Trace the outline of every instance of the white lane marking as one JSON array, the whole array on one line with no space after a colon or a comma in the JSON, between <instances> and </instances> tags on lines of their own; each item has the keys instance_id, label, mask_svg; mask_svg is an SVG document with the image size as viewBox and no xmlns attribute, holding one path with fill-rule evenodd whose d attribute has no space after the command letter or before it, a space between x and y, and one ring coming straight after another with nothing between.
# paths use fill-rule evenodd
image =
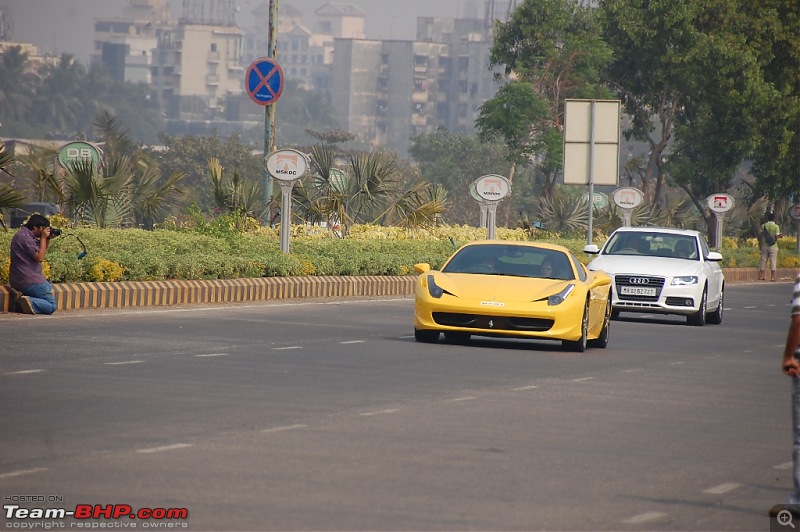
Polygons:
<instances>
[{"instance_id":1,"label":"white lane marking","mask_svg":"<svg viewBox=\"0 0 800 532\"><path fill-rule=\"evenodd\" d=\"M786 462L781 464L780 464L773 467L774 469L778 469L783 470L791 469L793 465L793 462Z\"/></svg>"},{"instance_id":2,"label":"white lane marking","mask_svg":"<svg viewBox=\"0 0 800 532\"><path fill-rule=\"evenodd\" d=\"M627 369L622 372L628 373L644 372L644 368L630 368L632 369Z\"/></svg>"},{"instance_id":3,"label":"white lane marking","mask_svg":"<svg viewBox=\"0 0 800 532\"><path fill-rule=\"evenodd\" d=\"M193 445L191 444L186 444L180 443L182 444L176 444L170 445L151 448L140 449L135 452L141 453L154 453L167 451L180 449L190 447Z\"/></svg>"},{"instance_id":4,"label":"white lane marking","mask_svg":"<svg viewBox=\"0 0 800 532\"><path fill-rule=\"evenodd\" d=\"M622 521L623 523L630 524L642 524L647 522L656 520L662 518L666 516L666 514L661 512L648 512L637 515Z\"/></svg>"},{"instance_id":5,"label":"white lane marking","mask_svg":"<svg viewBox=\"0 0 800 532\"><path fill-rule=\"evenodd\" d=\"M572 382L584 382L592 380L594 380L594 377L586 377L584 378L572 379Z\"/></svg>"},{"instance_id":6,"label":"white lane marking","mask_svg":"<svg viewBox=\"0 0 800 532\"><path fill-rule=\"evenodd\" d=\"M43 372L46 370L42 369L33 369L31 370L23 370L14 372L10 372L4 374L6 375L15 375L30 374Z\"/></svg>"},{"instance_id":7,"label":"white lane marking","mask_svg":"<svg viewBox=\"0 0 800 532\"><path fill-rule=\"evenodd\" d=\"M304 347L295 345L296 346L277 347L271 349L278 351L283 350L289 350L304 349L302 348Z\"/></svg>"},{"instance_id":8,"label":"white lane marking","mask_svg":"<svg viewBox=\"0 0 800 532\"><path fill-rule=\"evenodd\" d=\"M42 472L47 470L47 468L33 468L35 469L20 470L7 473L0 474L0 479L16 477L31 474Z\"/></svg>"},{"instance_id":9,"label":"white lane marking","mask_svg":"<svg viewBox=\"0 0 800 532\"><path fill-rule=\"evenodd\" d=\"M673 366L682 365L687 363L684 361L672 361L674 362L669 362L668 365Z\"/></svg>"},{"instance_id":10,"label":"white lane marking","mask_svg":"<svg viewBox=\"0 0 800 532\"><path fill-rule=\"evenodd\" d=\"M365 341L363 340L354 340L350 341L343 341L339 342L340 344L345 345L350 344L354 344L365 343Z\"/></svg>"},{"instance_id":11,"label":"white lane marking","mask_svg":"<svg viewBox=\"0 0 800 532\"><path fill-rule=\"evenodd\" d=\"M230 354L228 353L213 353L209 354L202 354L196 355L194 356L200 358L211 357L217 357L230 356Z\"/></svg>"},{"instance_id":12,"label":"white lane marking","mask_svg":"<svg viewBox=\"0 0 800 532\"><path fill-rule=\"evenodd\" d=\"M742 308L746 309L755 309L759 307L756 306L746 306Z\"/></svg>"},{"instance_id":13,"label":"white lane marking","mask_svg":"<svg viewBox=\"0 0 800 532\"><path fill-rule=\"evenodd\" d=\"M473 396L466 396L464 397L456 398L448 400L447 402L457 402L474 400L477 399Z\"/></svg>"},{"instance_id":14,"label":"white lane marking","mask_svg":"<svg viewBox=\"0 0 800 532\"><path fill-rule=\"evenodd\" d=\"M361 416L373 416L387 414L395 413L400 411L400 409L387 409L385 410L377 411L373 412L369 412L358 414Z\"/></svg>"},{"instance_id":15,"label":"white lane marking","mask_svg":"<svg viewBox=\"0 0 800 532\"><path fill-rule=\"evenodd\" d=\"M104 364L106 365L121 365L138 364L146 362L142 360L132 360L134 361L113 362L110 362Z\"/></svg>"},{"instance_id":16,"label":"white lane marking","mask_svg":"<svg viewBox=\"0 0 800 532\"><path fill-rule=\"evenodd\" d=\"M511 391L524 391L536 389L539 387L531 385L533 386L527 386L516 388L511 389Z\"/></svg>"},{"instance_id":17,"label":"white lane marking","mask_svg":"<svg viewBox=\"0 0 800 532\"><path fill-rule=\"evenodd\" d=\"M286 431L309 427L308 425L300 424L296 424L298 425L293 425L280 427L276 427L262 430L263 433L270 433Z\"/></svg>"},{"instance_id":18,"label":"white lane marking","mask_svg":"<svg viewBox=\"0 0 800 532\"><path fill-rule=\"evenodd\" d=\"M727 493L742 486L742 484L736 483L724 483L717 486L704 490L704 493L712 494L716 494L718 495Z\"/></svg>"},{"instance_id":19,"label":"white lane marking","mask_svg":"<svg viewBox=\"0 0 800 532\"><path fill-rule=\"evenodd\" d=\"M414 335L407 335L399 337L401 339L405 339L414 338Z\"/></svg>"}]
</instances>

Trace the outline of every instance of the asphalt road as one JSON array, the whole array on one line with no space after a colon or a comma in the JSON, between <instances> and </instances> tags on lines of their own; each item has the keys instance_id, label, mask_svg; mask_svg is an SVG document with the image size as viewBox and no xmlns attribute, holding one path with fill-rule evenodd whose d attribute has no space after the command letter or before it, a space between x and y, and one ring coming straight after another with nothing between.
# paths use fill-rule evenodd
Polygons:
<instances>
[{"instance_id":1,"label":"asphalt road","mask_svg":"<svg viewBox=\"0 0 800 532\"><path fill-rule=\"evenodd\" d=\"M791 284L761 283L728 287L723 325L689 328L681 318L637 317L628 313L612 323L610 346L581 354L562 352L557 343L474 339L469 345L419 344L412 337L413 298L267 303L162 309L63 312L51 317L0 314L0 493L4 498L2 528L112 526L116 529L152 525L201 530L769 530L768 508L783 501L791 486L789 382L778 368L788 320ZM91 520L22 518L19 509L72 510L141 508L187 509L187 519L160 521L127 518Z\"/></svg>"}]
</instances>

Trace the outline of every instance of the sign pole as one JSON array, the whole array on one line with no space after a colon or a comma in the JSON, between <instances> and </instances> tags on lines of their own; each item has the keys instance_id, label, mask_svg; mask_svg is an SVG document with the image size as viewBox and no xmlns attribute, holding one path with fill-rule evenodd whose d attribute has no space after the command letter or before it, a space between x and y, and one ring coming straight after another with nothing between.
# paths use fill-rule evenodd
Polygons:
<instances>
[{"instance_id":1,"label":"sign pole","mask_svg":"<svg viewBox=\"0 0 800 532\"><path fill-rule=\"evenodd\" d=\"M594 198L594 168L595 146L595 133L596 111L596 101L591 99L590 108L590 132L589 155L588 183L589 189L589 208L587 234L587 245L592 244L593 222Z\"/></svg>"},{"instance_id":2,"label":"sign pole","mask_svg":"<svg viewBox=\"0 0 800 532\"><path fill-rule=\"evenodd\" d=\"M265 106L265 120L264 124L265 136L263 155L264 159L263 178L263 194L265 207L267 214L268 221L272 221L272 210L271 206L272 190L272 180L267 168L266 162L268 155L275 150L275 120L276 114L275 103ZM278 4L279 0L269 0L268 46L267 56L275 61L277 53L277 36Z\"/></svg>"}]
</instances>

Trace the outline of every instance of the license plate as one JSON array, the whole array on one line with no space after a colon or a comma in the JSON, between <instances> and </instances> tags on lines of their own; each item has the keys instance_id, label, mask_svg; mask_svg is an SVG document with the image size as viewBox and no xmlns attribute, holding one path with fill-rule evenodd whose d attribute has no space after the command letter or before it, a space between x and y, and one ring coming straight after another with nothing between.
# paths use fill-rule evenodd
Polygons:
<instances>
[{"instance_id":1,"label":"license plate","mask_svg":"<svg viewBox=\"0 0 800 532\"><path fill-rule=\"evenodd\" d=\"M657 289L649 287L621 286L620 289L620 295L646 296L653 297L657 296Z\"/></svg>"}]
</instances>

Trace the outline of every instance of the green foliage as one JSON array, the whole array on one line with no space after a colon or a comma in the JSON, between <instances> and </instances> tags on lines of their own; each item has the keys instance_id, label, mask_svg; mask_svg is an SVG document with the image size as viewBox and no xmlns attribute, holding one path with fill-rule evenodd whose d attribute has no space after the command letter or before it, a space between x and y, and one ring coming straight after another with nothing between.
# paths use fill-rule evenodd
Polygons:
<instances>
[{"instance_id":1,"label":"green foliage","mask_svg":"<svg viewBox=\"0 0 800 532\"><path fill-rule=\"evenodd\" d=\"M193 280L312 275L326 276L343 275L412 275L414 263L425 262L438 269L453 252L450 237L460 246L470 241L485 238L485 229L463 226L444 226L429 230L412 231L374 226L355 226L353 237L346 239L329 238L326 234L301 236L303 227L296 227L289 254L281 253L278 235L262 229L250 232L233 232L221 238L186 230L92 229L88 228L70 229L51 243L46 260L47 275L52 282ZM499 240L534 240L564 245L585 263L592 258L582 253L585 242L584 236L563 236L554 232L538 231L533 234L521 230L497 229ZM728 237L723 243L724 267L757 267L760 257L755 239L743 240ZM779 241L779 267L800 267L800 257L794 249L794 239L784 238ZM10 243L14 231L0 229L0 282L7 283ZM86 245L89 254L82 260L77 259L79 243L71 235L77 235ZM599 237L594 243L602 244L605 237Z\"/></svg>"}]
</instances>

